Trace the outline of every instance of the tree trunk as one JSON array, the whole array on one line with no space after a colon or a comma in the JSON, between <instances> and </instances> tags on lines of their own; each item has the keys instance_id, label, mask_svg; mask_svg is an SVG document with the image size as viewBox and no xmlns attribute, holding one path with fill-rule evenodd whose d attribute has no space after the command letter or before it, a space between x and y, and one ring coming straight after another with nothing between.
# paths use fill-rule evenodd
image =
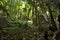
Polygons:
<instances>
[{"instance_id":1,"label":"tree trunk","mask_svg":"<svg viewBox=\"0 0 60 40\"><path fill-rule=\"evenodd\" d=\"M53 27L56 32L57 28L57 27L53 17L52 12L49 5L48 6L48 7L50 15L52 27Z\"/></svg>"}]
</instances>

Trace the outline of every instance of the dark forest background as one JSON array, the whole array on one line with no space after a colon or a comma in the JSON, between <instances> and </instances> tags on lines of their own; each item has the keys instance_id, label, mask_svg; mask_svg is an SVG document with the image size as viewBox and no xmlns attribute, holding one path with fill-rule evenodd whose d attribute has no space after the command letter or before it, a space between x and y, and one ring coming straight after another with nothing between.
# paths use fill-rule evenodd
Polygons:
<instances>
[{"instance_id":1,"label":"dark forest background","mask_svg":"<svg viewBox=\"0 0 60 40\"><path fill-rule=\"evenodd\" d=\"M0 0L0 40L60 40L60 0Z\"/></svg>"}]
</instances>

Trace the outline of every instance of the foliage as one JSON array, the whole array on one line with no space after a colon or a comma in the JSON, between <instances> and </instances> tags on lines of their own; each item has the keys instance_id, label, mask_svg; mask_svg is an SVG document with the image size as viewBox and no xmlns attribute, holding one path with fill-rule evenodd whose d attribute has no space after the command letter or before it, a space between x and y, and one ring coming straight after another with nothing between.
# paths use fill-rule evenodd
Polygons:
<instances>
[{"instance_id":1,"label":"foliage","mask_svg":"<svg viewBox=\"0 0 60 40\"><path fill-rule=\"evenodd\" d=\"M1 29L0 30L1 30L1 34L0 35L3 35L4 36L4 33L6 33L5 35L7 34L8 35L10 36L13 35L13 36L17 36L18 38L16 40L20 38L20 40L22 40L23 39L24 40L28 39L29 40L30 39L30 40L33 40L34 39L35 40L37 38L37 39L41 38L42 40L44 40L44 38L42 38L44 34L45 31L49 30L49 26L53 25L53 28L55 26L56 27L59 27L55 25L59 25L57 24L59 22L57 21L58 18L57 17L59 15L59 12L60 12L59 7L57 6L59 4L59 0L57 1L56 0L54 1L54 0L0 0L0 27ZM29 38L27 38L29 36ZM32 37L31 39L30 37ZM54 3L56 3L54 4ZM31 33L33 33L31 34ZM55 5L56 4L56 5ZM5 25L6 25L6 26ZM18 36L17 35L18 35ZM22 38L22 39L21 38Z\"/></svg>"}]
</instances>

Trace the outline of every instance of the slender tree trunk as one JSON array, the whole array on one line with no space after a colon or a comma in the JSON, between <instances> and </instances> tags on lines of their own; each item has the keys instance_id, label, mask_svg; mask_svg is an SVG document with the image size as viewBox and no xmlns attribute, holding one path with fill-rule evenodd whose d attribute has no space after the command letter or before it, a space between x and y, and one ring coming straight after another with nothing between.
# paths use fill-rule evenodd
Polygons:
<instances>
[{"instance_id":1,"label":"slender tree trunk","mask_svg":"<svg viewBox=\"0 0 60 40\"><path fill-rule=\"evenodd\" d=\"M30 12L31 10L31 6L28 11L28 19L29 17Z\"/></svg>"},{"instance_id":2,"label":"slender tree trunk","mask_svg":"<svg viewBox=\"0 0 60 40\"><path fill-rule=\"evenodd\" d=\"M60 31L60 14L58 16L59 28ZM60 2L58 5L59 13L60 13Z\"/></svg>"},{"instance_id":3,"label":"slender tree trunk","mask_svg":"<svg viewBox=\"0 0 60 40\"><path fill-rule=\"evenodd\" d=\"M52 12L50 8L50 6L48 6L49 11L51 20L52 26L52 27L56 29L54 29L56 32L57 28L57 27L53 17Z\"/></svg>"},{"instance_id":4,"label":"slender tree trunk","mask_svg":"<svg viewBox=\"0 0 60 40\"><path fill-rule=\"evenodd\" d=\"M34 8L32 8L32 15L33 25L34 23Z\"/></svg>"},{"instance_id":5,"label":"slender tree trunk","mask_svg":"<svg viewBox=\"0 0 60 40\"><path fill-rule=\"evenodd\" d=\"M34 5L32 11L33 23L35 25L37 25L37 20L36 13L37 15L36 9L37 11L36 7L37 9L36 5L36 1L35 3L36 0L33 1L34 3Z\"/></svg>"}]
</instances>

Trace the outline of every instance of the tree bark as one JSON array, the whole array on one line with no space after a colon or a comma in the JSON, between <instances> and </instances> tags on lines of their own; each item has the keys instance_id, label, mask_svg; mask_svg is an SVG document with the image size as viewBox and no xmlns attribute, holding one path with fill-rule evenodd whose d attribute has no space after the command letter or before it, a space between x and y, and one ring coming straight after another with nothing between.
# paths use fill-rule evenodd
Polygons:
<instances>
[{"instance_id":1,"label":"tree bark","mask_svg":"<svg viewBox=\"0 0 60 40\"><path fill-rule=\"evenodd\" d=\"M56 29L54 29L56 32L57 28L57 27L53 17L51 9L49 5L48 6L48 7L50 15L52 27Z\"/></svg>"}]
</instances>

